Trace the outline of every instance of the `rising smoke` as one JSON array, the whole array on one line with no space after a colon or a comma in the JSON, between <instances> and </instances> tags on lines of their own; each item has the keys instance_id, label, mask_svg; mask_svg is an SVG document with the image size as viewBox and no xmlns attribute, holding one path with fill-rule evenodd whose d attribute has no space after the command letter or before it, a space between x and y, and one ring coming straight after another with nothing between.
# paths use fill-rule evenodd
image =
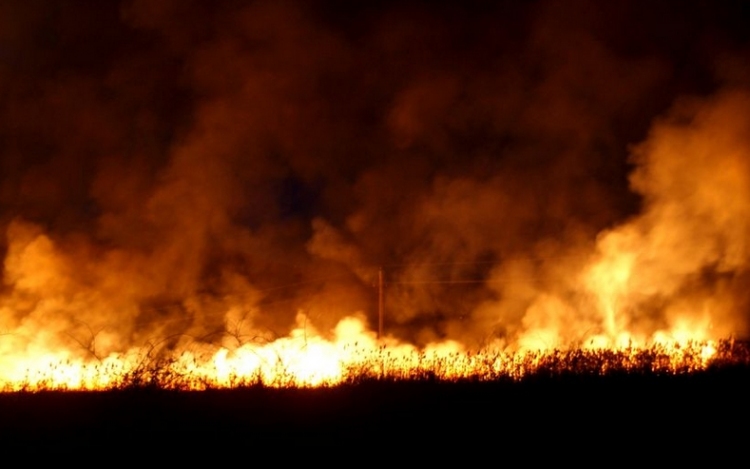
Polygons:
<instances>
[{"instance_id":1,"label":"rising smoke","mask_svg":"<svg viewBox=\"0 0 750 469\"><path fill-rule=\"evenodd\" d=\"M594 337L647 338L662 331L699 329L704 336L744 335L747 327L750 193L750 81L740 65L749 50L738 4L709 9L701 3L653 7L649 2L611 5L593 1L489 2L203 2L134 0L125 2L84 2L65 9L56 2L5 2L0 8L0 83L4 106L0 110L0 221L3 263L0 318L3 347L64 345L98 355L156 341L223 341L230 335L267 341L286 334L301 314L324 332L352 313L377 321L377 269L384 268L388 334L420 344L447 338L476 346L492 343L527 346L578 344Z\"/></svg>"}]
</instances>

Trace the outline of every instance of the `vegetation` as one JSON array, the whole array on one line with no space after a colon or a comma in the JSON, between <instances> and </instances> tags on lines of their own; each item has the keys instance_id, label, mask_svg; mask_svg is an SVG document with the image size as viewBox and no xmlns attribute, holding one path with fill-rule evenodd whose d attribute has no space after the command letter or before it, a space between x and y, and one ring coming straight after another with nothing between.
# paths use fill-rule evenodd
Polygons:
<instances>
[{"instance_id":1,"label":"vegetation","mask_svg":"<svg viewBox=\"0 0 750 469\"><path fill-rule=\"evenodd\" d=\"M4 391L101 390L130 390L141 389L182 391L218 389L335 387L377 382L387 383L408 382L448 383L514 382L571 377L647 376L672 376L701 374L709 371L750 366L750 344L728 340L711 345L710 350L704 343L670 347L655 345L648 348L554 350L543 352L508 353L499 351L482 351L473 353L453 352L438 354L417 350L412 355L396 354L384 347L374 351L354 351L353 356L365 358L335 363L338 367L326 375L315 374L314 363L306 369L281 357L248 371L231 367L222 371L218 364L206 361L186 352L179 355L158 353L152 349L128 360L100 361L86 364L60 363L29 372L21 381L1 383Z\"/></svg>"}]
</instances>

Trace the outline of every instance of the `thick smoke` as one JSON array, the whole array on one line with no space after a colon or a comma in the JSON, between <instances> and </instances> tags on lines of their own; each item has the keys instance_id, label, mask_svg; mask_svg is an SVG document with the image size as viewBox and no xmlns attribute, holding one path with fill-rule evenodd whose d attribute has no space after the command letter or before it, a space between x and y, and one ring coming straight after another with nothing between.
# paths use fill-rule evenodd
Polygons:
<instances>
[{"instance_id":1,"label":"thick smoke","mask_svg":"<svg viewBox=\"0 0 750 469\"><path fill-rule=\"evenodd\" d=\"M709 8L701 3L653 8L650 2L608 5L597 2L300 2L87 1L64 9L54 2L5 2L0 8L0 94L0 221L3 264L0 308L0 349L59 347L99 356L131 346L266 340L285 335L301 316L326 332L345 316L361 314L376 323L378 269L385 277L386 334L420 344L448 338L472 345L564 345L596 337L649 336L663 330L701 328L716 336L745 333L748 187L748 74L741 68L749 48L738 5Z\"/></svg>"},{"instance_id":2,"label":"thick smoke","mask_svg":"<svg viewBox=\"0 0 750 469\"><path fill-rule=\"evenodd\" d=\"M603 338L624 345L669 336L699 340L746 334L748 295L748 213L750 198L750 147L747 135L750 122L750 94L745 90L723 91L710 99L684 99L653 125L646 140L631 149L631 159L637 167L630 177L632 189L643 196L643 212L616 226L598 233L594 258L582 262L555 262L553 269L543 269L552 275L552 284L539 288L539 276L528 262L509 263L496 272L508 285L501 293L506 302L485 305L484 315L500 314L504 323L515 323L503 315L515 308L520 325L519 343L530 346L556 346Z\"/></svg>"},{"instance_id":3,"label":"thick smoke","mask_svg":"<svg viewBox=\"0 0 750 469\"><path fill-rule=\"evenodd\" d=\"M642 214L624 225L599 236L598 245L602 258L589 273L589 283L596 292L605 318L605 326L611 331L642 328L651 333L656 326L668 329L697 329L724 336L742 331L746 318L748 282L747 271L750 256L748 215L750 211L750 96L747 90L723 92L708 100L683 100L665 117L655 123L646 141L633 150L633 159L639 166L630 178L633 189L644 195L645 208Z\"/></svg>"}]
</instances>

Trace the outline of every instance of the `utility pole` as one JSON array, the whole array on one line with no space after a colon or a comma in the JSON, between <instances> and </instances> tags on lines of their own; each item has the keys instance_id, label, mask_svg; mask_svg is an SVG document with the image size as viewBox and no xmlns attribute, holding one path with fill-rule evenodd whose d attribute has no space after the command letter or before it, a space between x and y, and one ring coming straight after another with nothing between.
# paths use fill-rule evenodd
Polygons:
<instances>
[{"instance_id":1,"label":"utility pole","mask_svg":"<svg viewBox=\"0 0 750 469\"><path fill-rule=\"evenodd\" d=\"M379 298L378 307L378 333L377 338L380 339L383 337L384 310L384 291L383 270L381 266L378 275L378 300Z\"/></svg>"}]
</instances>

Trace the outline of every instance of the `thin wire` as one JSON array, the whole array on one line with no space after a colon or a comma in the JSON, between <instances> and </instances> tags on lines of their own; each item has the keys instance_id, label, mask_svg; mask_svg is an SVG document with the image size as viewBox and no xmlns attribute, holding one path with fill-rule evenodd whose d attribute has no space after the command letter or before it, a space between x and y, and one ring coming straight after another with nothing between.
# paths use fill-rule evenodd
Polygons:
<instances>
[{"instance_id":1,"label":"thin wire","mask_svg":"<svg viewBox=\"0 0 750 469\"><path fill-rule=\"evenodd\" d=\"M374 269L380 268L399 267L442 266L462 266L499 265L503 262L493 261L482 261L480 262L446 262L424 263L395 263L379 265L373 264L367 264L360 267L370 267ZM346 272L348 273L327 277L323 277L297 282L266 288L256 290L259 293L265 293L313 284L343 279L360 279L354 272ZM465 279L467 280L435 280L393 281L387 281L385 285L404 285L435 284L452 284L507 283L512 282L516 279L502 280ZM584 255L572 255L546 256L520 256L529 259L547 259L571 257L584 257Z\"/></svg>"},{"instance_id":2,"label":"thin wire","mask_svg":"<svg viewBox=\"0 0 750 469\"><path fill-rule=\"evenodd\" d=\"M497 261L459 262L436 262L432 263L428 262L424 263L394 263L378 265L373 264L367 266L376 267L406 267L429 266L440 266L463 265L499 265L503 263L502 261ZM539 255L517 255L511 256L511 259L516 259L543 260L567 258L578 258L589 257L589 254L560 254L558 255L549 255L545 256Z\"/></svg>"},{"instance_id":3,"label":"thin wire","mask_svg":"<svg viewBox=\"0 0 750 469\"><path fill-rule=\"evenodd\" d=\"M338 279L345 278L351 278L354 274L349 273L330 277L323 277L300 282L293 283L279 286L271 287L263 289L257 290L260 293L268 292L278 290L315 283L321 282L325 282Z\"/></svg>"},{"instance_id":4,"label":"thin wire","mask_svg":"<svg viewBox=\"0 0 750 469\"><path fill-rule=\"evenodd\" d=\"M434 281L404 281L386 282L386 285L390 284L393 285L400 285L423 284L470 284L489 283L485 280L436 280Z\"/></svg>"},{"instance_id":5,"label":"thin wire","mask_svg":"<svg viewBox=\"0 0 750 469\"><path fill-rule=\"evenodd\" d=\"M500 263L496 261L483 261L481 262L446 262L424 263L405 263L383 264L382 267L395 267L418 266L439 266L462 265L492 265Z\"/></svg>"}]
</instances>

